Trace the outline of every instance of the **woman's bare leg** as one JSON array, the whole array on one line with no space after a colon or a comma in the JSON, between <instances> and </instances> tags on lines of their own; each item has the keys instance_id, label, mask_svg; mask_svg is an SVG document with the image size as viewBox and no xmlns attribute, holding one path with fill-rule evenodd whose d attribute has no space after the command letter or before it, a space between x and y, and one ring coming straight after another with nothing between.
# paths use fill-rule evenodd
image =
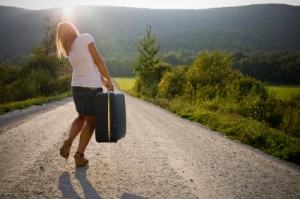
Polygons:
<instances>
[{"instance_id":1,"label":"woman's bare leg","mask_svg":"<svg viewBox=\"0 0 300 199\"><path fill-rule=\"evenodd\" d=\"M95 127L95 117L93 116L84 116L86 122L82 130L80 135L80 139L77 152L81 153L79 154L84 154L84 152L93 134Z\"/></svg>"},{"instance_id":2,"label":"woman's bare leg","mask_svg":"<svg viewBox=\"0 0 300 199\"><path fill-rule=\"evenodd\" d=\"M72 144L77 135L80 133L85 123L85 116L81 114L79 114L77 118L75 118L71 126L71 128L69 132L69 137L68 139L64 141L63 145L60 149L60 155L66 159L68 158L70 153L71 147Z\"/></svg>"},{"instance_id":3,"label":"woman's bare leg","mask_svg":"<svg viewBox=\"0 0 300 199\"><path fill-rule=\"evenodd\" d=\"M71 128L69 134L69 139L71 142L72 143L76 137L82 130L84 126L85 122L85 116L79 113L77 118L75 118L71 126Z\"/></svg>"}]
</instances>

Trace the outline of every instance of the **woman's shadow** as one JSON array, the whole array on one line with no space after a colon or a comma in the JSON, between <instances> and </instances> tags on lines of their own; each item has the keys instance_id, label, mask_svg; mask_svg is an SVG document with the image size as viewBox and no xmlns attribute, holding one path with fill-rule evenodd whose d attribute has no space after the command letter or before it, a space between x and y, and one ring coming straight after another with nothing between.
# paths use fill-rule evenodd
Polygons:
<instances>
[{"instance_id":1,"label":"woman's shadow","mask_svg":"<svg viewBox=\"0 0 300 199\"><path fill-rule=\"evenodd\" d=\"M101 199L101 198L95 189L91 184L86 177L86 173L88 168L88 166L84 166L86 167L80 167L76 168L76 172L75 174L76 178L80 183L83 189L85 197L86 198ZM72 199L76 198L80 198L80 197L74 189L71 182L70 175L69 173L65 171L60 177L59 180L59 188L62 192L64 198L68 198Z\"/></svg>"},{"instance_id":2,"label":"woman's shadow","mask_svg":"<svg viewBox=\"0 0 300 199\"><path fill-rule=\"evenodd\" d=\"M101 198L95 189L88 180L86 176L86 171L87 173L88 166L84 166L86 167L80 167L76 168L75 176L78 181L79 181L81 186L83 189L85 197L84 198L102 199ZM73 188L69 172L66 171L60 176L59 181L59 188L63 194L63 198L75 199L76 198L81 198L78 194ZM133 194L127 193L123 193L120 199L145 199L147 198L143 197Z\"/></svg>"}]
</instances>

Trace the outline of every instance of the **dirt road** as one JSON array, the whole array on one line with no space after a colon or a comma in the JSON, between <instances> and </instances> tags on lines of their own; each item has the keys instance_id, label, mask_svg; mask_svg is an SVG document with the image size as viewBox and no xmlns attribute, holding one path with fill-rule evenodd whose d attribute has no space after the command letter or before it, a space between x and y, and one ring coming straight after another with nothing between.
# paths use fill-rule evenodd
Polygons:
<instances>
[{"instance_id":1,"label":"dirt road","mask_svg":"<svg viewBox=\"0 0 300 199\"><path fill-rule=\"evenodd\" d=\"M78 141L75 141L71 151L71 157L66 161L59 156L59 149L65 137L76 114L72 100L68 99L57 103L51 104L33 111L29 109L0 117L0 198L109 198L116 199L173 198L280 198L300 198L300 169L294 165L269 157L250 147L236 143L197 124L187 121L151 104L126 95L127 121L127 136L116 144L98 144L93 137L85 155L90 161L90 166L76 169L73 158Z\"/></svg>"}]
</instances>

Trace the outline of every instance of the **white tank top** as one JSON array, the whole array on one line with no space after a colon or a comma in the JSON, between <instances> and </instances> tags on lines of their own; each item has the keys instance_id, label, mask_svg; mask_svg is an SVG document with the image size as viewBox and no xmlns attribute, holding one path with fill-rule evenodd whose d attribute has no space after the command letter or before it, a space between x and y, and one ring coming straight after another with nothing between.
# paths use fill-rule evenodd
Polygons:
<instances>
[{"instance_id":1,"label":"white tank top","mask_svg":"<svg viewBox=\"0 0 300 199\"><path fill-rule=\"evenodd\" d=\"M73 43L71 50L70 50L68 58L73 68L72 81L71 85L74 86L86 87L93 88L98 88L102 87L102 85L99 72L97 67L94 62L92 57L89 51L88 46L89 43L95 42L93 37L89 34L81 34L77 37L76 37Z\"/></svg>"}]
</instances>

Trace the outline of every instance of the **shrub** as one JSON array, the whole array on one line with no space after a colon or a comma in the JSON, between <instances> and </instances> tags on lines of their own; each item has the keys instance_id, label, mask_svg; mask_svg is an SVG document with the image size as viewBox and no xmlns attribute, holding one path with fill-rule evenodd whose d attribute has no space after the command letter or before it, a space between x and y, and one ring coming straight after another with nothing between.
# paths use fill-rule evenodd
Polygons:
<instances>
[{"instance_id":1,"label":"shrub","mask_svg":"<svg viewBox=\"0 0 300 199\"><path fill-rule=\"evenodd\" d=\"M264 100L268 98L268 91L265 85L261 82L253 78L247 77L243 78L241 78L241 79L237 81L237 90L236 90L238 93L237 98L238 100L242 100L242 99L252 95L253 96L258 96L262 99Z\"/></svg>"},{"instance_id":2,"label":"shrub","mask_svg":"<svg viewBox=\"0 0 300 199\"><path fill-rule=\"evenodd\" d=\"M300 138L300 107L294 107L288 106L284 111L283 117L282 121L280 125L280 129L284 130L286 134L295 137Z\"/></svg>"},{"instance_id":3,"label":"shrub","mask_svg":"<svg viewBox=\"0 0 300 199\"><path fill-rule=\"evenodd\" d=\"M172 98L179 95L179 96L183 94L183 87L186 81L184 75L187 70L187 67L185 66L181 66L173 69L172 71L168 72L165 73L158 86L158 95L159 97Z\"/></svg>"},{"instance_id":4,"label":"shrub","mask_svg":"<svg viewBox=\"0 0 300 199\"><path fill-rule=\"evenodd\" d=\"M71 74L66 74L68 75L65 75L59 78L59 79L56 90L58 93L62 93L67 91L70 90L71 86Z\"/></svg>"}]
</instances>

